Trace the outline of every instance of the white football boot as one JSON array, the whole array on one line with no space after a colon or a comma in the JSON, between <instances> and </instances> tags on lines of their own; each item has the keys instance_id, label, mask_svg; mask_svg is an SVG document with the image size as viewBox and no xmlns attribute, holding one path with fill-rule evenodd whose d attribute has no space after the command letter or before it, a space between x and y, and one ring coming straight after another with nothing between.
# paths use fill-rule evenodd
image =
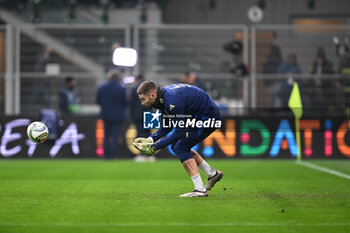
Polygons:
<instances>
[{"instance_id":1,"label":"white football boot","mask_svg":"<svg viewBox=\"0 0 350 233\"><path fill-rule=\"evenodd\" d=\"M201 191L195 190L192 192L186 193L179 196L180 197L208 197L208 192L206 191Z\"/></svg>"},{"instance_id":2,"label":"white football boot","mask_svg":"<svg viewBox=\"0 0 350 233\"><path fill-rule=\"evenodd\" d=\"M209 178L208 179L206 186L205 185L206 190L210 191L214 186L217 182L221 180L223 176L223 174L220 170L216 170L216 174L213 177Z\"/></svg>"}]
</instances>

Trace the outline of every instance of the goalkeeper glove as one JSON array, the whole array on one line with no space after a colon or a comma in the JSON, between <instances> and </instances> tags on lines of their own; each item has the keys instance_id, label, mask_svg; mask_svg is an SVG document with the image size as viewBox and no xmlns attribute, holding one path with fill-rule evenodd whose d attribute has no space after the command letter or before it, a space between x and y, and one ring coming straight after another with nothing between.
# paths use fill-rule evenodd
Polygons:
<instances>
[{"instance_id":1,"label":"goalkeeper glove","mask_svg":"<svg viewBox=\"0 0 350 233\"><path fill-rule=\"evenodd\" d=\"M153 144L153 139L151 137L147 138L145 138L139 137L141 138L136 138L133 143L134 147L139 150L141 151L143 143L144 144Z\"/></svg>"},{"instance_id":2,"label":"goalkeeper glove","mask_svg":"<svg viewBox=\"0 0 350 233\"><path fill-rule=\"evenodd\" d=\"M151 137L146 138L140 137L138 139L137 137L134 141L134 145L136 143L142 144L145 143L154 143L153 138Z\"/></svg>"},{"instance_id":3,"label":"goalkeeper glove","mask_svg":"<svg viewBox=\"0 0 350 233\"><path fill-rule=\"evenodd\" d=\"M155 144L143 144L141 150L140 150L142 154L149 156L153 155L157 150L155 146L153 145Z\"/></svg>"}]
</instances>

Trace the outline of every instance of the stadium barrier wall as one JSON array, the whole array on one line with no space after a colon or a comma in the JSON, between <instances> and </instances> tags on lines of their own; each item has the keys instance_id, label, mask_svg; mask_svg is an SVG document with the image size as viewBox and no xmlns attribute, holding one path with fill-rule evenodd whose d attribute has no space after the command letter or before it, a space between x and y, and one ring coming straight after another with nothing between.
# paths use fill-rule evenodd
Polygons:
<instances>
[{"instance_id":1,"label":"stadium barrier wall","mask_svg":"<svg viewBox=\"0 0 350 233\"><path fill-rule=\"evenodd\" d=\"M94 116L81 116L65 117L58 122L58 133L56 139L49 139L43 144L32 143L26 136L26 127L30 122L38 119L33 117L19 116L0 116L0 133L1 141L0 152L1 158L103 158L103 121ZM225 117L221 129L216 131L203 142L194 148L207 158L268 158L273 159L278 158L295 159L298 153L294 130L294 119L289 117ZM302 157L310 159L314 158L343 159L350 158L350 120L345 117L314 117L301 119L300 123L301 133L301 149ZM126 123L123 127L122 133L117 150L116 158L132 158L137 154L137 150L132 146L132 142L136 135L134 124ZM169 147L157 153L157 158L175 158Z\"/></svg>"}]
</instances>

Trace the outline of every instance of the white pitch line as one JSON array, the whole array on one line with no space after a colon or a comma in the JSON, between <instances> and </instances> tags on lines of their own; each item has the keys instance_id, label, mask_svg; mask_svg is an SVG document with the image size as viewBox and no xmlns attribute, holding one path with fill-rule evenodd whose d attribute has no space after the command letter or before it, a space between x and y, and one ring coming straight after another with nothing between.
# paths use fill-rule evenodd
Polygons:
<instances>
[{"instance_id":1,"label":"white pitch line","mask_svg":"<svg viewBox=\"0 0 350 233\"><path fill-rule=\"evenodd\" d=\"M182 222L176 223L125 223L101 222L99 223L0 223L0 227L3 226L61 226L83 226L81 227L90 226L88 227L97 226L125 226L129 227L140 226L146 227L144 226L195 226L199 227L216 226L267 226L265 227L273 226L271 227L278 226L350 226L350 222L338 223L326 223L328 222L320 223L255 223L251 222L243 223L236 223L232 222L224 223L180 223Z\"/></svg>"},{"instance_id":2,"label":"white pitch line","mask_svg":"<svg viewBox=\"0 0 350 233\"><path fill-rule=\"evenodd\" d=\"M350 179L350 175L347 175L343 173L327 168L323 167L307 162L302 161L298 161L295 163L309 168L311 168L320 171L335 175L343 178Z\"/></svg>"}]
</instances>

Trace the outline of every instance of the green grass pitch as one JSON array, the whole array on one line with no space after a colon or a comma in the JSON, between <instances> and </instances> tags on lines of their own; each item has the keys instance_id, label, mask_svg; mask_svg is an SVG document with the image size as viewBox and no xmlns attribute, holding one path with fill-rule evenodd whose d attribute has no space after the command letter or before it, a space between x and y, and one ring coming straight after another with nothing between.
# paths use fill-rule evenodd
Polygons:
<instances>
[{"instance_id":1,"label":"green grass pitch","mask_svg":"<svg viewBox=\"0 0 350 233\"><path fill-rule=\"evenodd\" d=\"M135 163L129 160L106 161L100 160L59 160L0 160L0 232L42 233L55 232L133 232L137 233L152 232L192 232L270 232L350 232L350 180L296 164L293 160L207 160L210 164L224 172L224 177L209 194L209 198L178 198L179 194L192 191L193 185L181 164L176 160L160 160L154 163ZM350 175L350 160L310 160L311 163ZM206 179L202 172L202 180Z\"/></svg>"}]
</instances>

